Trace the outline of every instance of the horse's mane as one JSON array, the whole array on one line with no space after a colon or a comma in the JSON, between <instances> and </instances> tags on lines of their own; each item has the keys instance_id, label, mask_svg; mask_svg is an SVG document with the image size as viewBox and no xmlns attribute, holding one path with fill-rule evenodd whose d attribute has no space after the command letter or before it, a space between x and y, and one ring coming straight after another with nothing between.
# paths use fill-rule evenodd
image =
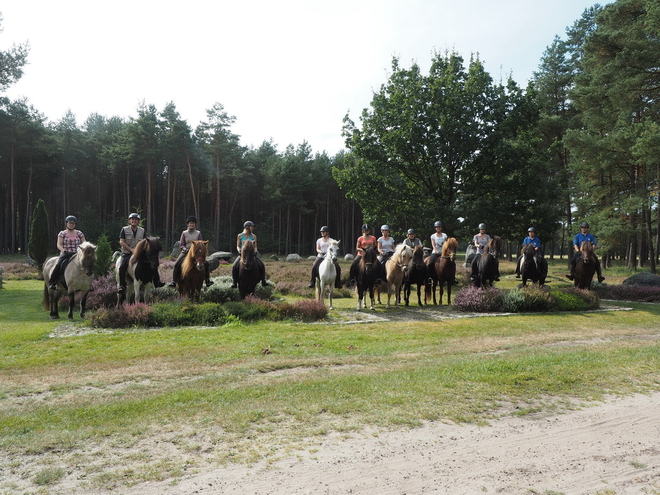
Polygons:
<instances>
[{"instance_id":1,"label":"horse's mane","mask_svg":"<svg viewBox=\"0 0 660 495\"><path fill-rule=\"evenodd\" d=\"M590 241L583 241L580 247L580 251L583 255L587 256L592 254L593 252L593 243Z\"/></svg>"},{"instance_id":2,"label":"horse's mane","mask_svg":"<svg viewBox=\"0 0 660 495\"><path fill-rule=\"evenodd\" d=\"M489 253L492 251L497 252L501 251L502 241L501 237L495 236L490 239L484 251L484 255L485 253Z\"/></svg>"},{"instance_id":3,"label":"horse's mane","mask_svg":"<svg viewBox=\"0 0 660 495\"><path fill-rule=\"evenodd\" d=\"M137 243L132 255L131 259L131 263L135 264L144 252L160 252L162 249L162 245L159 237L148 237L141 240Z\"/></svg>"},{"instance_id":4,"label":"horse's mane","mask_svg":"<svg viewBox=\"0 0 660 495\"><path fill-rule=\"evenodd\" d=\"M409 253L407 256L412 257L413 252L411 247L404 244L399 244L396 248L394 253L390 259L396 263L401 263L405 253Z\"/></svg>"},{"instance_id":5,"label":"horse's mane","mask_svg":"<svg viewBox=\"0 0 660 495\"><path fill-rule=\"evenodd\" d=\"M248 252L254 252L254 242L251 240L246 240L243 244L241 248L241 257L242 257Z\"/></svg>"},{"instance_id":6,"label":"horse's mane","mask_svg":"<svg viewBox=\"0 0 660 495\"><path fill-rule=\"evenodd\" d=\"M445 257L449 256L450 253L456 253L456 252L458 248L458 242L455 238L451 237L453 238L448 238L444 243L442 247L442 249L441 256Z\"/></svg>"},{"instance_id":7,"label":"horse's mane","mask_svg":"<svg viewBox=\"0 0 660 495\"><path fill-rule=\"evenodd\" d=\"M536 250L533 244L530 243L523 246L522 251L522 255L527 254L532 255L532 256L536 254Z\"/></svg>"},{"instance_id":8,"label":"horse's mane","mask_svg":"<svg viewBox=\"0 0 660 495\"><path fill-rule=\"evenodd\" d=\"M97 249L97 246L92 243L88 241L86 241L82 243L78 246L83 250L84 250L88 248L91 248L95 250Z\"/></svg>"},{"instance_id":9,"label":"horse's mane","mask_svg":"<svg viewBox=\"0 0 660 495\"><path fill-rule=\"evenodd\" d=\"M363 266L368 263L373 263L377 260L376 253L376 249L371 245L364 248L363 254L361 259L361 263Z\"/></svg>"},{"instance_id":10,"label":"horse's mane","mask_svg":"<svg viewBox=\"0 0 660 495\"><path fill-rule=\"evenodd\" d=\"M418 256L423 256L424 251L423 246L419 245L416 245L413 251L413 258L417 257Z\"/></svg>"}]
</instances>

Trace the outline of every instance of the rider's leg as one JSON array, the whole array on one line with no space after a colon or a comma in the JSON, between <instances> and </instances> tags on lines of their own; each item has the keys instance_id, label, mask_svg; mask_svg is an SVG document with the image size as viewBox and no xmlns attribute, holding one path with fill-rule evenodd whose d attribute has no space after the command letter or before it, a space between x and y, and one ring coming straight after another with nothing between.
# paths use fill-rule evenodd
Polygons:
<instances>
[{"instance_id":1,"label":"rider's leg","mask_svg":"<svg viewBox=\"0 0 660 495\"><path fill-rule=\"evenodd\" d=\"M313 288L315 287L316 279L319 275L319 266L321 262L322 262L324 258L320 257L317 256L314 263L312 267L310 282L308 286L309 288Z\"/></svg>"},{"instance_id":2,"label":"rider's leg","mask_svg":"<svg viewBox=\"0 0 660 495\"><path fill-rule=\"evenodd\" d=\"M518 260L517 261L516 269L515 274L516 272L516 278L520 278L521 276L521 264L522 256L519 256Z\"/></svg>"},{"instance_id":3,"label":"rider's leg","mask_svg":"<svg viewBox=\"0 0 660 495\"><path fill-rule=\"evenodd\" d=\"M335 288L340 289L342 288L341 275L341 268L338 262L335 262L334 264L336 271Z\"/></svg>"},{"instance_id":4,"label":"rider's leg","mask_svg":"<svg viewBox=\"0 0 660 495\"><path fill-rule=\"evenodd\" d=\"M575 252L572 258L571 257L570 266L569 264L570 271L569 275L565 276L570 280L574 280L575 274L575 269L577 260L580 255L580 253L579 252Z\"/></svg>"},{"instance_id":5,"label":"rider's leg","mask_svg":"<svg viewBox=\"0 0 660 495\"><path fill-rule=\"evenodd\" d=\"M118 276L119 280L118 281L118 293L123 295L126 291L126 272L128 264L130 258L132 253L122 253Z\"/></svg>"},{"instance_id":6,"label":"rider's leg","mask_svg":"<svg viewBox=\"0 0 660 495\"><path fill-rule=\"evenodd\" d=\"M478 263L481 256L481 254L477 253L474 257L472 262L471 271L471 280L474 281L477 279L478 273Z\"/></svg>"},{"instance_id":7,"label":"rider's leg","mask_svg":"<svg viewBox=\"0 0 660 495\"><path fill-rule=\"evenodd\" d=\"M433 275L435 271L435 263L440 254L435 252L430 255L429 259L428 268L428 275L427 282L432 282L433 278Z\"/></svg>"},{"instance_id":8,"label":"rider's leg","mask_svg":"<svg viewBox=\"0 0 660 495\"><path fill-rule=\"evenodd\" d=\"M57 286L60 276L61 266L65 258L63 255L60 255L54 268L50 276L48 284L48 288L52 290L56 290Z\"/></svg>"},{"instance_id":9,"label":"rider's leg","mask_svg":"<svg viewBox=\"0 0 660 495\"><path fill-rule=\"evenodd\" d=\"M181 266L183 261L185 257L184 253L181 253L179 257L177 259L173 268L172 281L169 285L171 287L176 287L176 284L179 282L181 273Z\"/></svg>"},{"instance_id":10,"label":"rider's leg","mask_svg":"<svg viewBox=\"0 0 660 495\"><path fill-rule=\"evenodd\" d=\"M240 256L235 259L233 264L232 267L232 278L233 282L231 286L231 288L237 288L238 284L238 274L239 270Z\"/></svg>"},{"instance_id":11,"label":"rider's leg","mask_svg":"<svg viewBox=\"0 0 660 495\"><path fill-rule=\"evenodd\" d=\"M205 261L205 268L206 276L205 283L206 287L209 287L214 284L210 277L210 269L209 262L207 261Z\"/></svg>"}]
</instances>

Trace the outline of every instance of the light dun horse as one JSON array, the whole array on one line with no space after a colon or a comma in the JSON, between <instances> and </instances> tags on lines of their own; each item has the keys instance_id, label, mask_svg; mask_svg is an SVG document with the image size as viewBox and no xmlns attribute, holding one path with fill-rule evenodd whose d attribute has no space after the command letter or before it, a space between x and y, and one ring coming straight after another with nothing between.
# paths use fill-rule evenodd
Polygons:
<instances>
[{"instance_id":1,"label":"light dun horse","mask_svg":"<svg viewBox=\"0 0 660 495\"><path fill-rule=\"evenodd\" d=\"M69 305L68 318L73 320L73 310L75 302L75 292L82 292L82 297L80 303L80 317L84 318L86 307L86 301L93 279L93 269L96 258L96 245L86 241L78 247L76 254L72 256L64 270L64 280L66 284L66 289L59 280L56 290L48 290L48 281L52 272L58 261L58 257L49 258L44 265L43 272L45 282L44 293L44 308L50 310L50 319L59 319L58 304L61 295L66 292L69 298Z\"/></svg>"},{"instance_id":2,"label":"light dun horse","mask_svg":"<svg viewBox=\"0 0 660 495\"><path fill-rule=\"evenodd\" d=\"M192 241L192 244L185 257L181 265L181 276L176 285L180 295L195 300L199 299L203 283L206 277L206 258L208 254L208 241Z\"/></svg>"},{"instance_id":3,"label":"light dun horse","mask_svg":"<svg viewBox=\"0 0 660 495\"><path fill-rule=\"evenodd\" d=\"M400 293L406 271L413 255L413 251L411 247L404 244L401 244L396 247L394 254L386 261L385 265L387 277L386 281L387 291L387 303L386 308L390 308L390 301L393 294L395 298L395 306L398 307L400 300Z\"/></svg>"},{"instance_id":4,"label":"light dun horse","mask_svg":"<svg viewBox=\"0 0 660 495\"><path fill-rule=\"evenodd\" d=\"M327 251L323 260L318 267L318 276L316 279L316 297L319 302L323 302L325 297L326 287L328 290L329 296L329 309L333 310L333 293L336 277L336 269L335 264L337 260L339 249L339 241L332 240L329 245Z\"/></svg>"},{"instance_id":5,"label":"light dun horse","mask_svg":"<svg viewBox=\"0 0 660 495\"><path fill-rule=\"evenodd\" d=\"M162 245L160 241L159 237L149 237L142 240L137 243L129 260L126 272L126 277L127 287L126 294L118 294L117 307L125 300L131 301L131 296L134 295L134 302L142 302L147 303L150 301L152 289L154 288L153 280L158 270L159 264L159 254L162 249ZM116 260L115 269L115 273L118 280L119 267L121 263L121 256Z\"/></svg>"},{"instance_id":6,"label":"light dun horse","mask_svg":"<svg viewBox=\"0 0 660 495\"><path fill-rule=\"evenodd\" d=\"M447 305L451 305L451 291L456 272L456 265L455 260L458 247L458 241L453 237L448 239L443 243L441 255L436 261L434 266L429 266L429 273L432 279L432 284L427 284L425 290L425 301L428 305L428 300L431 294L433 295L433 305L437 304L442 305L442 301L444 293L443 287L446 282L447 288ZM439 290L439 298L436 302L436 286Z\"/></svg>"},{"instance_id":7,"label":"light dun horse","mask_svg":"<svg viewBox=\"0 0 660 495\"><path fill-rule=\"evenodd\" d=\"M589 241L583 241L580 247L580 256L575 265L574 287L577 287L581 289L590 289L594 274L596 270L593 244Z\"/></svg>"}]
</instances>

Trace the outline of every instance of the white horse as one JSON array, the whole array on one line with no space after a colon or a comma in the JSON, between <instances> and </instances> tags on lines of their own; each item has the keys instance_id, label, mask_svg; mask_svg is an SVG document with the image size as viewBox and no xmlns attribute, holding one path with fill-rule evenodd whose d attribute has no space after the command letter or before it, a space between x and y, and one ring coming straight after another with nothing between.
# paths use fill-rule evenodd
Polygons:
<instances>
[{"instance_id":1,"label":"white horse","mask_svg":"<svg viewBox=\"0 0 660 495\"><path fill-rule=\"evenodd\" d=\"M396 248L395 252L385 263L387 278L387 291L388 295L386 308L390 308L391 295L395 295L395 306L398 306L400 302L400 291L404 280L404 276L413 255L413 251L411 247L404 244L400 244Z\"/></svg>"},{"instance_id":2,"label":"white horse","mask_svg":"<svg viewBox=\"0 0 660 495\"><path fill-rule=\"evenodd\" d=\"M339 241L332 240L329 245L324 258L318 267L319 274L316 280L316 294L318 302L323 302L325 297L326 288L329 288L329 309L333 310L333 293L336 277L336 269L335 264L337 260L339 249Z\"/></svg>"},{"instance_id":3,"label":"white horse","mask_svg":"<svg viewBox=\"0 0 660 495\"><path fill-rule=\"evenodd\" d=\"M57 281L57 289L52 290L47 287L50 276L58 261L58 257L53 257L47 260L43 267L43 272L45 284L44 289L44 308L50 310L50 319L59 319L58 303L61 296L66 292L69 298L69 305L68 318L73 320L73 310L75 303L75 292L82 292L80 316L84 318L86 307L86 301L93 279L93 270L96 259L96 252L97 246L86 241L78 246L76 253L69 260L64 270L64 280L66 288L62 285L61 281Z\"/></svg>"}]
</instances>

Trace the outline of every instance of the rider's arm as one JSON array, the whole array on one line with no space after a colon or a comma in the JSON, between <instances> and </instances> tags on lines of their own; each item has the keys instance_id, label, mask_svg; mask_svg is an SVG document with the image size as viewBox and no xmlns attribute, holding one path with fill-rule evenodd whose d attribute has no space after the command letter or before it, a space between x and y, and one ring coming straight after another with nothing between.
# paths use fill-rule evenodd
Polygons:
<instances>
[{"instance_id":1,"label":"rider's arm","mask_svg":"<svg viewBox=\"0 0 660 495\"><path fill-rule=\"evenodd\" d=\"M64 253L63 238L63 237L58 235L57 243L57 247L60 252L60 253Z\"/></svg>"},{"instance_id":2,"label":"rider's arm","mask_svg":"<svg viewBox=\"0 0 660 495\"><path fill-rule=\"evenodd\" d=\"M252 234L254 239L253 238L254 249L255 253L258 253L257 241L257 237L256 234Z\"/></svg>"}]
</instances>

